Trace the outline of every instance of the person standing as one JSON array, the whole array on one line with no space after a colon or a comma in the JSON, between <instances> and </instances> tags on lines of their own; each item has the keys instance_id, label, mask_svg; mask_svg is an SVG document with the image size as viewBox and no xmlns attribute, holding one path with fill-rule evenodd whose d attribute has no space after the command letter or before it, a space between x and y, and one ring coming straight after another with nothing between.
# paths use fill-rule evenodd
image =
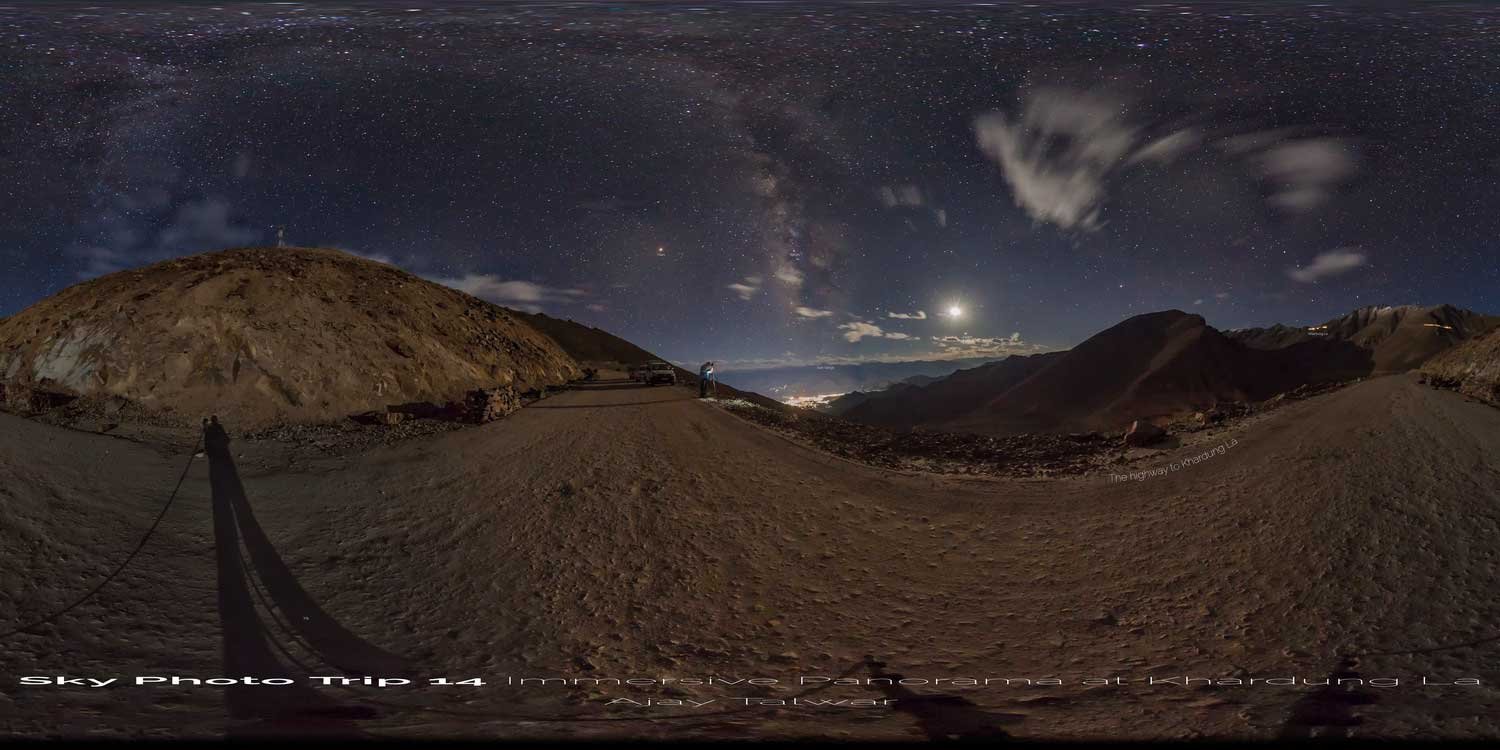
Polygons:
<instances>
[{"instance_id":1,"label":"person standing","mask_svg":"<svg viewBox=\"0 0 1500 750\"><path fill-rule=\"evenodd\" d=\"M708 393L709 384L713 380L714 364L712 361L707 361L700 366L699 375L699 398L706 398Z\"/></svg>"}]
</instances>

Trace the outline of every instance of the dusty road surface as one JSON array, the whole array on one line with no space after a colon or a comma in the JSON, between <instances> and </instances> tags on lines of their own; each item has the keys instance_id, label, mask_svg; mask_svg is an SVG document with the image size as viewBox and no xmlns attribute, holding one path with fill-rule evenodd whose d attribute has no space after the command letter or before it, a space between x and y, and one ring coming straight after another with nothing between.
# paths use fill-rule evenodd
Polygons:
<instances>
[{"instance_id":1,"label":"dusty road surface","mask_svg":"<svg viewBox=\"0 0 1500 750\"><path fill-rule=\"evenodd\" d=\"M544 400L499 423L346 457L305 455L275 443L220 440L190 466L175 505L127 572L63 617L0 642L0 729L9 734L119 737L324 732L334 736L919 738L942 736L1091 737L1274 736L1328 733L1467 737L1500 735L1500 578L1500 411L1401 377L1373 379L1223 431L1216 454L1200 443L1129 466L1138 479L992 480L889 473L807 450L676 388L604 383ZM0 416L0 622L4 631L61 607L89 588L136 544L183 469L184 453ZM344 673L486 681L486 685L387 687L18 687L21 675L235 677L233 667L301 677ZM1179 686L1180 677L1322 681L1333 673L1365 683L1335 692L1305 685ZM777 679L777 684L611 686L609 679ZM857 680L896 673L916 682L903 689L809 681L843 674ZM888 708L812 707L805 700L895 700ZM608 705L618 699L715 701L701 707ZM521 677L580 678L582 685L505 684ZM799 705L745 707L745 699L792 699Z\"/></svg>"}]
</instances>

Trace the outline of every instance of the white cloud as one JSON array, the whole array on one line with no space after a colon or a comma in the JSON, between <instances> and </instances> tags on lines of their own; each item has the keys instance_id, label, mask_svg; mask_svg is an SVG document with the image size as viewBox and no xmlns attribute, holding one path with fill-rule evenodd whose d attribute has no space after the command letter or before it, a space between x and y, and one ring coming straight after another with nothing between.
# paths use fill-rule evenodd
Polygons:
<instances>
[{"instance_id":1,"label":"white cloud","mask_svg":"<svg viewBox=\"0 0 1500 750\"><path fill-rule=\"evenodd\" d=\"M1133 152L1139 139L1138 129L1125 119L1123 102L1096 92L1043 88L1032 92L1023 103L1019 120L1013 120L1001 111L978 116L973 125L980 150L1002 168L1002 175L1013 192L1015 203L1038 221L1052 223L1065 229L1095 230L1101 226L1100 211L1109 174Z\"/></svg>"},{"instance_id":2,"label":"white cloud","mask_svg":"<svg viewBox=\"0 0 1500 750\"><path fill-rule=\"evenodd\" d=\"M870 321L860 320L855 320L839 325L839 330L843 331L842 335L844 339L852 343L861 341L866 338L882 338L894 340L913 340L917 338L902 332L886 331L878 325Z\"/></svg>"},{"instance_id":3,"label":"white cloud","mask_svg":"<svg viewBox=\"0 0 1500 750\"><path fill-rule=\"evenodd\" d=\"M904 313L888 312L888 317L894 319L926 320L927 316L926 311L919 310L912 313Z\"/></svg>"},{"instance_id":4,"label":"white cloud","mask_svg":"<svg viewBox=\"0 0 1500 750\"><path fill-rule=\"evenodd\" d=\"M797 306L793 311L799 316L805 318L824 318L833 316L834 312L830 310L824 310L816 309L804 306Z\"/></svg>"},{"instance_id":5,"label":"white cloud","mask_svg":"<svg viewBox=\"0 0 1500 750\"><path fill-rule=\"evenodd\" d=\"M739 296L741 300L748 301L760 290L763 280L761 276L746 276L741 282L731 283L726 287L734 292Z\"/></svg>"},{"instance_id":6,"label":"white cloud","mask_svg":"<svg viewBox=\"0 0 1500 750\"><path fill-rule=\"evenodd\" d=\"M845 331L842 336L851 343L857 342L867 337L884 337L884 331L878 326L865 321L854 321L839 325L839 329Z\"/></svg>"},{"instance_id":7,"label":"white cloud","mask_svg":"<svg viewBox=\"0 0 1500 750\"><path fill-rule=\"evenodd\" d=\"M1283 142L1268 148L1254 159L1263 177L1275 186L1275 191L1268 199L1272 205L1285 210L1301 212L1316 208L1326 202L1338 185L1353 176L1357 170L1357 162L1353 153L1344 141L1336 138L1309 138Z\"/></svg>"},{"instance_id":8,"label":"white cloud","mask_svg":"<svg viewBox=\"0 0 1500 750\"><path fill-rule=\"evenodd\" d=\"M1126 172L1145 164L1168 164L1209 143L1227 157L1246 160L1251 170L1270 187L1268 203L1283 211L1307 211L1325 204L1336 188L1358 172L1358 156L1350 141L1333 137L1299 137L1293 129L1254 131L1212 138L1202 128L1175 128L1168 122L1136 118L1130 113L1171 108L1124 99L1107 92L1053 87L1034 88L1023 98L1018 113L992 112L977 117L972 125L980 151L999 167L1017 205L1035 220L1067 229L1094 231L1103 225L1101 214L1110 187ZM1219 131L1235 127L1227 122Z\"/></svg>"},{"instance_id":9,"label":"white cloud","mask_svg":"<svg viewBox=\"0 0 1500 750\"><path fill-rule=\"evenodd\" d=\"M1204 303L1204 299L1200 298L1194 300L1192 304L1196 306L1202 305Z\"/></svg>"},{"instance_id":10,"label":"white cloud","mask_svg":"<svg viewBox=\"0 0 1500 750\"><path fill-rule=\"evenodd\" d=\"M733 283L726 286L733 291L743 300L749 301L758 290L758 287L748 285L741 283Z\"/></svg>"},{"instance_id":11,"label":"white cloud","mask_svg":"<svg viewBox=\"0 0 1500 750\"><path fill-rule=\"evenodd\" d=\"M982 337L963 335L934 336L930 338L939 348L945 358L964 358L993 356L998 357L1012 354L1041 351L1043 347L1025 342L1020 332L1013 332L1009 337Z\"/></svg>"},{"instance_id":12,"label":"white cloud","mask_svg":"<svg viewBox=\"0 0 1500 750\"><path fill-rule=\"evenodd\" d=\"M1147 162L1162 164L1169 164L1184 154L1198 147L1202 141L1202 136L1194 129L1182 129L1152 141L1141 147L1130 156L1127 163L1132 165Z\"/></svg>"},{"instance_id":13,"label":"white cloud","mask_svg":"<svg viewBox=\"0 0 1500 750\"><path fill-rule=\"evenodd\" d=\"M799 286L804 282L805 278L804 274L798 269L790 265L782 265L775 274L775 278L787 284L795 286Z\"/></svg>"},{"instance_id":14,"label":"white cloud","mask_svg":"<svg viewBox=\"0 0 1500 750\"><path fill-rule=\"evenodd\" d=\"M1341 248L1317 255L1309 265L1287 270L1288 276L1294 280L1303 283L1315 283L1325 278L1342 274L1367 264L1368 256L1354 248Z\"/></svg>"},{"instance_id":15,"label":"white cloud","mask_svg":"<svg viewBox=\"0 0 1500 750\"><path fill-rule=\"evenodd\" d=\"M467 274L459 278L431 278L436 282L503 306L515 308L528 312L541 312L545 304L573 304L588 295L581 289L551 287L527 281L504 280L494 274Z\"/></svg>"}]
</instances>

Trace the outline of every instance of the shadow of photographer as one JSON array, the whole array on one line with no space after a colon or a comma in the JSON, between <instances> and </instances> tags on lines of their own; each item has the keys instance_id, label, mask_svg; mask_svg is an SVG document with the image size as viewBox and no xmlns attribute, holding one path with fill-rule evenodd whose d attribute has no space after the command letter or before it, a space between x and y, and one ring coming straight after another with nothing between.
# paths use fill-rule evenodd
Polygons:
<instances>
[{"instance_id":1,"label":"shadow of photographer","mask_svg":"<svg viewBox=\"0 0 1500 750\"><path fill-rule=\"evenodd\" d=\"M241 543L248 554L250 564L274 606L284 615L285 624L307 647L327 663L347 673L357 675L398 676L411 671L407 661L359 638L326 613L299 583L254 516L229 449L230 437L215 416L203 424L204 453L208 458L218 579L218 604L223 635L223 661L225 674L232 677L295 678L272 651L272 639L257 611ZM236 685L226 688L226 702L232 719L273 719L283 730L293 723L298 734L322 730L335 734L357 733L347 720L374 717L373 709L342 704L302 683L284 686Z\"/></svg>"}]
</instances>

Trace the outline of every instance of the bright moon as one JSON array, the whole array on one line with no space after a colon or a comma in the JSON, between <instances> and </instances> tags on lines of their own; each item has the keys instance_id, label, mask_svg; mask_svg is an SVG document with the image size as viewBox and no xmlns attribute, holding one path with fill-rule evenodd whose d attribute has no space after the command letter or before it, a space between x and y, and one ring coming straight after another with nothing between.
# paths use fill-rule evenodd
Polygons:
<instances>
[{"instance_id":1,"label":"bright moon","mask_svg":"<svg viewBox=\"0 0 1500 750\"><path fill-rule=\"evenodd\" d=\"M957 318L962 316L963 312L962 308L956 305L948 307L947 311L948 317Z\"/></svg>"}]
</instances>

